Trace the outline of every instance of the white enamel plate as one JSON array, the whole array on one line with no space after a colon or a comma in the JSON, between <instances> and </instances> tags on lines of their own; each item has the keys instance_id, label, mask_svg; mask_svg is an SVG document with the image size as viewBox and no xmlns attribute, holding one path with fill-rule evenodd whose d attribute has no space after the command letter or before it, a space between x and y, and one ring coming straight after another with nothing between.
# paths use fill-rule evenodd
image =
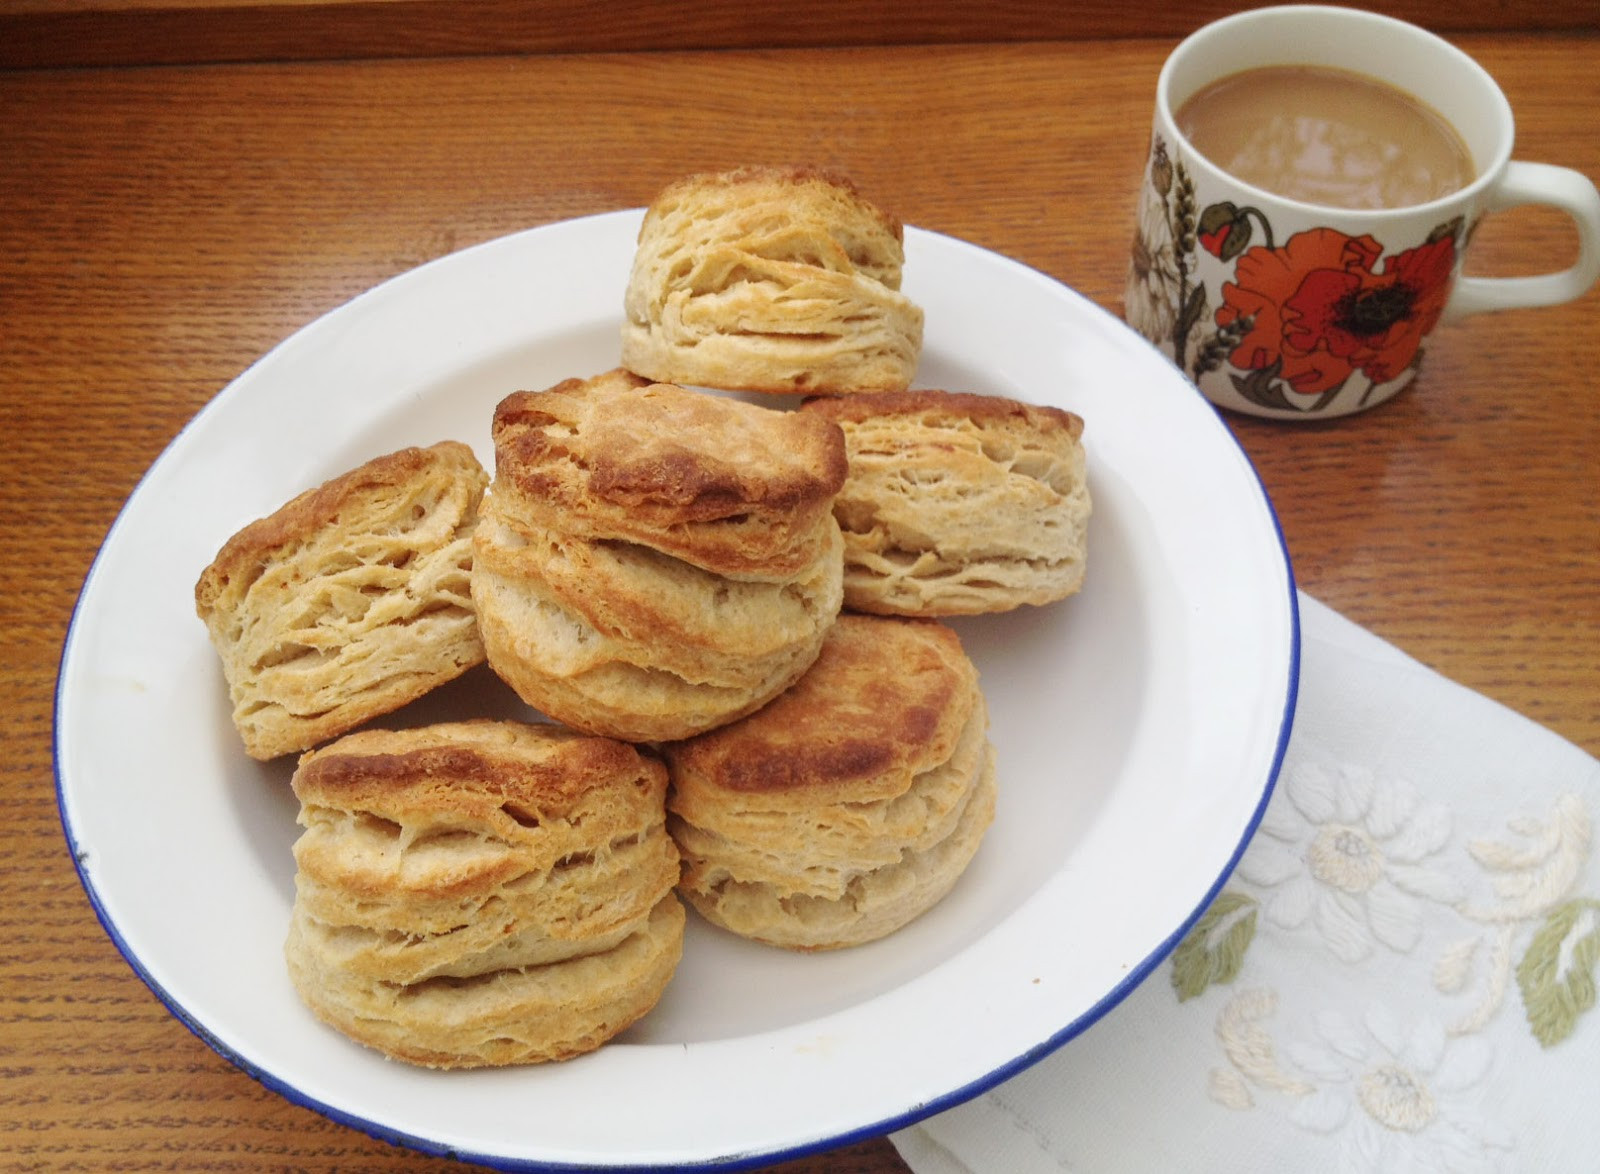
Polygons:
<instances>
[{"instance_id":1,"label":"white enamel plate","mask_svg":"<svg viewBox=\"0 0 1600 1174\"><path fill-rule=\"evenodd\" d=\"M220 667L193 609L193 583L231 533L312 485L404 445L462 439L491 467L490 414L503 395L616 366L622 298L640 214L627 211L538 228L453 254L381 285L292 336L215 397L151 468L112 529L85 584L65 648L58 685L56 765L62 821L90 900L127 960L175 1014L222 1054L282 1094L382 1138L510 1168L752 1165L894 1129L977 1094L1061 1045L1113 1006L1165 956L1219 888L1264 809L1289 733L1299 661L1294 586L1273 511L1250 465L1210 406L1151 348L1114 318L1050 278L971 244L908 229L905 291L927 311L920 386L984 392L1067 408L1083 416L1094 507L1085 590L1050 607L956 621L991 706L1001 785L997 817L975 861L946 901L894 936L856 949L807 956L754 945L692 919L682 965L655 1012L600 1051L562 1064L445 1074L387 1061L316 1022L292 991L280 953L293 897L291 759L263 766L247 759L231 726ZM398 715L406 721L527 711L484 669Z\"/></svg>"}]
</instances>

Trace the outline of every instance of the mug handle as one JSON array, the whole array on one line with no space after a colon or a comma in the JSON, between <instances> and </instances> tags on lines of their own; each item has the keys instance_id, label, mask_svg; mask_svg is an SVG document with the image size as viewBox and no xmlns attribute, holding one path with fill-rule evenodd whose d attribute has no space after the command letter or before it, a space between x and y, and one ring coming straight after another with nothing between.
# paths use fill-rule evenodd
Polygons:
<instances>
[{"instance_id":1,"label":"mug handle","mask_svg":"<svg viewBox=\"0 0 1600 1174\"><path fill-rule=\"evenodd\" d=\"M1542 163L1512 161L1490 195L1487 212L1528 204L1550 205L1568 214L1578 230L1579 255L1575 263L1565 270L1542 275L1508 278L1459 278L1442 317L1449 322L1474 313L1503 309L1548 306L1571 301L1583 295L1600 277L1600 193L1586 175L1568 168Z\"/></svg>"}]
</instances>

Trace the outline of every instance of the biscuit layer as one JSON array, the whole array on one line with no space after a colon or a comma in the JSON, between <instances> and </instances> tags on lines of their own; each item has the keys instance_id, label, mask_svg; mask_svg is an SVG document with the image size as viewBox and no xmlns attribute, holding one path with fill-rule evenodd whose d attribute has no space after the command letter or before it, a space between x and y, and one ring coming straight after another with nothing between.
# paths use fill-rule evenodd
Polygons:
<instances>
[{"instance_id":1,"label":"biscuit layer","mask_svg":"<svg viewBox=\"0 0 1600 1174\"><path fill-rule=\"evenodd\" d=\"M520 534L504 522L491 495L477 539L472 588L482 637L493 669L531 706L575 728L633 741L650 742L687 737L752 712L793 683L814 660L842 603L842 539L831 516L821 522L830 540L813 563L791 578L719 577L644 547L584 542L545 534Z\"/></svg>"},{"instance_id":2,"label":"biscuit layer","mask_svg":"<svg viewBox=\"0 0 1600 1174\"><path fill-rule=\"evenodd\" d=\"M770 577L794 573L815 560L826 531L822 524L848 472L843 436L826 420L645 380L616 369L588 379L570 379L542 392L516 392L498 404L493 421L497 493L505 517L517 525L592 540L620 540L646 545L712 572Z\"/></svg>"},{"instance_id":3,"label":"biscuit layer","mask_svg":"<svg viewBox=\"0 0 1600 1174\"><path fill-rule=\"evenodd\" d=\"M401 1058L443 1067L556 1059L594 1046L653 1006L678 959L683 915L673 894L679 855L664 826L665 767L631 745L553 727L484 720L441 724L416 730L359 732L303 757L293 781L305 830L295 844L296 896L286 953L297 989L319 1016L358 1040Z\"/></svg>"},{"instance_id":4,"label":"biscuit layer","mask_svg":"<svg viewBox=\"0 0 1600 1174\"><path fill-rule=\"evenodd\" d=\"M679 893L711 921L746 937L796 949L829 949L874 939L899 928L943 897L971 860L993 815L993 752L987 737L987 712L973 667L952 630L936 622L844 614L838 619L813 667L783 695L744 720L662 749L672 777L668 823L684 861Z\"/></svg>"},{"instance_id":5,"label":"biscuit layer","mask_svg":"<svg viewBox=\"0 0 1600 1174\"><path fill-rule=\"evenodd\" d=\"M845 600L853 610L889 615L949 616L997 612L1059 600L1079 591L1085 575L1090 501L1080 418L1068 412L996 397L928 390L871 397L807 401L802 410L838 421L845 433L851 472L834 505L846 539Z\"/></svg>"},{"instance_id":6,"label":"biscuit layer","mask_svg":"<svg viewBox=\"0 0 1600 1174\"><path fill-rule=\"evenodd\" d=\"M220 656L233 707L232 718L250 756L263 760L308 748L400 707L484 660L470 597L471 537L487 476L465 444L446 442L387 454L295 498L271 515L250 524L228 541L195 585L196 607Z\"/></svg>"},{"instance_id":7,"label":"biscuit layer","mask_svg":"<svg viewBox=\"0 0 1600 1174\"><path fill-rule=\"evenodd\" d=\"M489 664L527 703L575 729L641 742L681 739L750 713L789 686L811 664L842 605L843 544L830 506L845 475L843 437L835 424L683 388L649 385L612 371L589 381L570 381L543 393L519 393L501 404L496 427L497 472L475 538L472 594Z\"/></svg>"},{"instance_id":8,"label":"biscuit layer","mask_svg":"<svg viewBox=\"0 0 1600 1174\"><path fill-rule=\"evenodd\" d=\"M291 979L315 1015L342 1033L395 1059L435 1068L465 1068L527 1064L568 1059L598 1048L649 1012L659 1000L681 959L685 914L680 900L669 894L658 903L643 926L609 949L545 965L496 970L465 977L441 977L409 984L359 978L324 964L298 918L292 923L286 951Z\"/></svg>"},{"instance_id":9,"label":"biscuit layer","mask_svg":"<svg viewBox=\"0 0 1600 1174\"><path fill-rule=\"evenodd\" d=\"M622 365L648 378L683 384L756 392L833 394L905 388L914 376L922 343L923 311L900 291L904 255L902 225L865 199L844 176L808 169L747 168L686 177L663 190L646 211L624 300Z\"/></svg>"},{"instance_id":10,"label":"biscuit layer","mask_svg":"<svg viewBox=\"0 0 1600 1174\"><path fill-rule=\"evenodd\" d=\"M950 834L925 849L905 851L895 863L853 875L838 898L792 891L780 883L738 880L729 875L706 885L679 889L683 896L705 919L744 937L792 950L813 951L844 948L880 939L905 926L947 896L972 861L993 818L997 791L992 748L986 748L982 772L965 798Z\"/></svg>"}]
</instances>

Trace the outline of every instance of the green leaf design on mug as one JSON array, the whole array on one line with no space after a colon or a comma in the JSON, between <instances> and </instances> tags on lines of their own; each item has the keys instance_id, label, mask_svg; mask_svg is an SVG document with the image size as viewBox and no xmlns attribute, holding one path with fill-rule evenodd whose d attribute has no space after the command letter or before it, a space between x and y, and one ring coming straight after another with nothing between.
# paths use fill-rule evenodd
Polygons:
<instances>
[{"instance_id":1,"label":"green leaf design on mug","mask_svg":"<svg viewBox=\"0 0 1600 1174\"><path fill-rule=\"evenodd\" d=\"M1596 970L1600 963L1600 900L1574 899L1553 908L1531 941L1515 973L1523 997L1525 1012L1533 1034L1546 1049L1571 1036L1581 1015L1594 1007L1596 1000Z\"/></svg>"},{"instance_id":2,"label":"green leaf design on mug","mask_svg":"<svg viewBox=\"0 0 1600 1174\"><path fill-rule=\"evenodd\" d=\"M1229 374L1234 390L1251 402L1266 408L1281 408L1287 411L1302 411L1301 406L1291 400L1283 386L1283 357L1277 357L1266 366L1259 366L1244 374ZM1343 389L1347 379L1343 379L1318 397L1314 412L1324 408Z\"/></svg>"},{"instance_id":3,"label":"green leaf design on mug","mask_svg":"<svg viewBox=\"0 0 1600 1174\"><path fill-rule=\"evenodd\" d=\"M1181 1002L1197 996L1214 983L1230 983L1239 973L1245 953L1255 934L1258 902L1248 894L1226 891L1220 894L1173 952L1171 980Z\"/></svg>"}]
</instances>

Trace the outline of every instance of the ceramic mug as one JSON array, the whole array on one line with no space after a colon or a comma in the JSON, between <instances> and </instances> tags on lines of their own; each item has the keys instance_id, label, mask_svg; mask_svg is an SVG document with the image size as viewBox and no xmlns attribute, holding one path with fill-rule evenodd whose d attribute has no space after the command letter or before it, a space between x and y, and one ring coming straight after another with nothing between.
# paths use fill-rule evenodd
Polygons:
<instances>
[{"instance_id":1,"label":"ceramic mug","mask_svg":"<svg viewBox=\"0 0 1600 1174\"><path fill-rule=\"evenodd\" d=\"M1305 420L1346 415L1384 402L1411 382L1434 326L1482 311L1558 304L1581 296L1600 276L1600 194L1586 176L1567 168L1511 160L1515 125L1509 103L1491 76L1455 46L1414 25L1358 9L1295 5L1246 11L1205 26L1181 42L1159 75L1151 149L1143 179L1125 306L1126 320L1166 353L1218 406L1260 416ZM1375 77L1420 99L1455 127L1471 155L1474 179L1437 200L1408 207L1350 210L1287 199L1228 175L1195 150L1178 129L1174 113L1203 86L1243 70L1270 65L1322 65ZM1524 204L1553 205L1578 226L1579 259L1564 271L1518 278L1462 277L1462 259L1480 219L1489 211Z\"/></svg>"}]
</instances>

